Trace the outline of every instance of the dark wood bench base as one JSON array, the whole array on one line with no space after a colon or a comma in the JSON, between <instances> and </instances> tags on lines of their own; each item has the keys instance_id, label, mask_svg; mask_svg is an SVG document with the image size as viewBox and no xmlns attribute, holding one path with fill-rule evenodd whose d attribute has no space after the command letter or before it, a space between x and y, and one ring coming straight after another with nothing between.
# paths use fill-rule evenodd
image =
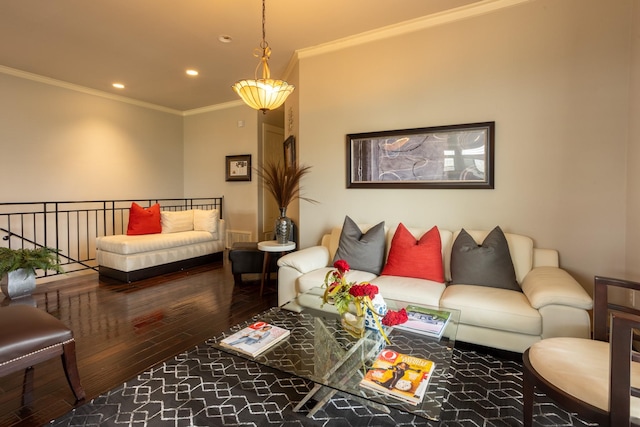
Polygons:
<instances>
[{"instance_id":1,"label":"dark wood bench base","mask_svg":"<svg viewBox=\"0 0 640 427\"><path fill-rule=\"evenodd\" d=\"M99 266L99 274L100 278L110 278L122 282L129 283L161 275L175 272L190 268L221 261L223 260L223 252L216 253L160 265L128 272L118 270L103 266Z\"/></svg>"}]
</instances>

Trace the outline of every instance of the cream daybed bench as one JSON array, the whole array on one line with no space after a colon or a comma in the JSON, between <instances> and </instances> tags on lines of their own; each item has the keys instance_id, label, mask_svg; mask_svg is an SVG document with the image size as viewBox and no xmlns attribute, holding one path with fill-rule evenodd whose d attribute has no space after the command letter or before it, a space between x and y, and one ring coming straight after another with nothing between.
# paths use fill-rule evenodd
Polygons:
<instances>
[{"instance_id":1,"label":"cream daybed bench","mask_svg":"<svg viewBox=\"0 0 640 427\"><path fill-rule=\"evenodd\" d=\"M125 282L130 282L213 262L222 260L224 248L225 222L221 218L217 209L207 210L193 209L181 211L160 211L158 206L158 211L161 221L161 231L148 234L103 236L96 239L96 256L99 267L99 275Z\"/></svg>"}]
</instances>

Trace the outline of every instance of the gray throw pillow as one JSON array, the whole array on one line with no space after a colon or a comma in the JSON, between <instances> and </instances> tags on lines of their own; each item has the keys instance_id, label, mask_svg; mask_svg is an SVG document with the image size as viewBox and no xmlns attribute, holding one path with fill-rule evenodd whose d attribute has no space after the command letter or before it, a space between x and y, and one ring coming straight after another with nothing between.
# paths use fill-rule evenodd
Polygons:
<instances>
[{"instance_id":1,"label":"gray throw pillow","mask_svg":"<svg viewBox=\"0 0 640 427\"><path fill-rule=\"evenodd\" d=\"M339 246L335 256L333 262L340 259L347 261L351 269L370 272L374 274L379 275L384 264L385 246L385 238L384 221L376 225L363 233L357 225L350 217L346 216L342 229L340 237Z\"/></svg>"},{"instance_id":2,"label":"gray throw pillow","mask_svg":"<svg viewBox=\"0 0 640 427\"><path fill-rule=\"evenodd\" d=\"M517 282L514 268L506 238L500 227L495 227L487 236L482 244L478 245L470 234L469 235L463 228L452 246L451 263L452 284L464 284L484 286L508 289L522 292Z\"/></svg>"}]
</instances>

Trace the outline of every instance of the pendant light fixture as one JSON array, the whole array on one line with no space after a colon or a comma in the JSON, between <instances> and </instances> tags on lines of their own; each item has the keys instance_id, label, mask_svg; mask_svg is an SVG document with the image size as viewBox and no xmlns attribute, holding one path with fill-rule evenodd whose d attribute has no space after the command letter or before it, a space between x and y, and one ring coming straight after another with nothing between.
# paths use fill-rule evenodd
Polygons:
<instances>
[{"instance_id":1,"label":"pendant light fixture","mask_svg":"<svg viewBox=\"0 0 640 427\"><path fill-rule=\"evenodd\" d=\"M282 80L271 79L268 61L271 54L271 49L266 41L265 24L265 0L262 0L262 41L259 48L255 48L254 56L261 59L255 71L255 75L253 80L249 79L241 80L235 83L232 87L244 102L252 108L265 112L277 108L283 104L290 93L292 93L295 87ZM261 78L257 77L261 67Z\"/></svg>"}]
</instances>

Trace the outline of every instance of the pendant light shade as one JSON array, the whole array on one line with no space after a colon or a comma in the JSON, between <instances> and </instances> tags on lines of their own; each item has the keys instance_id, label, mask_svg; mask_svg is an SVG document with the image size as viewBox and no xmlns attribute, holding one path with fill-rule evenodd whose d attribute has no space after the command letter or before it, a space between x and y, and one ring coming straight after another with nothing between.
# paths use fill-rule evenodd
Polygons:
<instances>
[{"instance_id":1,"label":"pendant light shade","mask_svg":"<svg viewBox=\"0 0 640 427\"><path fill-rule=\"evenodd\" d=\"M293 91L295 87L282 80L271 79L268 61L271 54L271 49L266 41L265 26L265 0L262 0L262 41L259 48L256 49L254 56L259 57L260 61L256 69L254 79L246 79L236 82L232 87L233 89L247 105L254 109L263 111L263 113L277 108L283 104L287 98ZM261 67L261 78L257 78Z\"/></svg>"}]
</instances>

